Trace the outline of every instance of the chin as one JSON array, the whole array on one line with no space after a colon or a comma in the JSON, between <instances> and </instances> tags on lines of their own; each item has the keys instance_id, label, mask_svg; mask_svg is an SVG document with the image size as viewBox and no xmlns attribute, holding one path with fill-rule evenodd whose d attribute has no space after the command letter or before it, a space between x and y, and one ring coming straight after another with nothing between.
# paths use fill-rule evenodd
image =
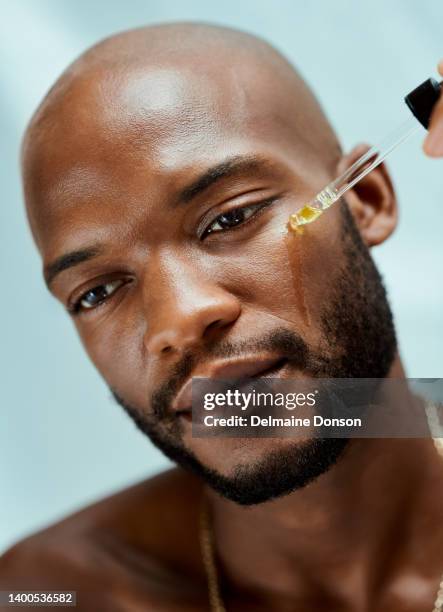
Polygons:
<instances>
[{"instance_id":1,"label":"chin","mask_svg":"<svg viewBox=\"0 0 443 612\"><path fill-rule=\"evenodd\" d=\"M238 504L246 506L264 503L287 495L305 487L330 470L341 457L348 443L347 439L322 439L318 438L303 440L242 438L232 439L209 439L200 440L192 450L192 461L188 457L185 465L200 476L209 487L225 498Z\"/></svg>"},{"instance_id":2,"label":"chin","mask_svg":"<svg viewBox=\"0 0 443 612\"><path fill-rule=\"evenodd\" d=\"M250 438L209 437L205 438L192 438L185 441L186 446L201 464L223 476L229 477L235 475L242 466L249 467L265 462L271 456L285 456L289 453L296 453L297 449L305 447L309 440L298 438Z\"/></svg>"}]
</instances>

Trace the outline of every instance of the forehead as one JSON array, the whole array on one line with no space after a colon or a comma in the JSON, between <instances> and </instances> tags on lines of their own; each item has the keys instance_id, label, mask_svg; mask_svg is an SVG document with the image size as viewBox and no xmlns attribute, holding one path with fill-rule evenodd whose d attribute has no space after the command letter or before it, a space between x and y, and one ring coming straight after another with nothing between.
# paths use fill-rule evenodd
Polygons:
<instances>
[{"instance_id":1,"label":"forehead","mask_svg":"<svg viewBox=\"0 0 443 612\"><path fill-rule=\"evenodd\" d=\"M164 66L147 70L141 67L130 70L101 70L73 80L62 96L37 124L34 143L31 130L29 149L24 169L26 198L32 228L40 250L44 251L59 229L68 226L76 215L94 211L99 204L104 219L111 212L109 195L123 203L146 201L147 197L167 196L168 190L227 156L250 154L257 151L268 155L300 143L295 134L298 125L292 126L281 94L274 92L272 79L257 79L241 69L220 71L215 79L212 72L176 65L172 67Z\"/></svg>"}]
</instances>

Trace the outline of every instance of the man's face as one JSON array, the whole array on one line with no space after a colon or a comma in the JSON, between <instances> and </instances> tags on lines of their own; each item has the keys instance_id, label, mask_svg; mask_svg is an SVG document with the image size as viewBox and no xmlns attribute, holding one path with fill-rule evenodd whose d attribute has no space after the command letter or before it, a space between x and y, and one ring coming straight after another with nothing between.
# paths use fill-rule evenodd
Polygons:
<instances>
[{"instance_id":1,"label":"man's face","mask_svg":"<svg viewBox=\"0 0 443 612\"><path fill-rule=\"evenodd\" d=\"M333 169L311 149L302 135L310 126L293 125L274 102L272 91L257 101L227 75L214 82L204 75L184 68L100 74L74 82L50 127L51 133L24 169L31 222L43 258L50 289L69 311L89 355L115 395L137 423L169 456L202 474L220 491L242 503L264 500L306 483L334 462L344 446L344 441L307 441L268 439L192 439L191 425L183 402L177 410L177 395L191 376L234 377L238 375L311 376L386 376L396 344L390 314L380 280L346 210L337 206L300 236L288 234L287 218L332 178ZM279 458L291 466L284 481L253 496L245 481L256 484L266 471L279 472Z\"/></svg>"}]
</instances>

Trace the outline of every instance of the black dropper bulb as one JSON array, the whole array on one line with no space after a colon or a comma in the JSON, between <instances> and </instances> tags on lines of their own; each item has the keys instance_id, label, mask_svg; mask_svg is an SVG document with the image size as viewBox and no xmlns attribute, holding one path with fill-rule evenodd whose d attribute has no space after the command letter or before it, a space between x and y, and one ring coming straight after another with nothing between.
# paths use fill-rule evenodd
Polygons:
<instances>
[{"instance_id":1,"label":"black dropper bulb","mask_svg":"<svg viewBox=\"0 0 443 612\"><path fill-rule=\"evenodd\" d=\"M424 127L428 129L433 109L441 94L441 83L432 78L429 78L408 94L404 99L409 108L413 114Z\"/></svg>"}]
</instances>

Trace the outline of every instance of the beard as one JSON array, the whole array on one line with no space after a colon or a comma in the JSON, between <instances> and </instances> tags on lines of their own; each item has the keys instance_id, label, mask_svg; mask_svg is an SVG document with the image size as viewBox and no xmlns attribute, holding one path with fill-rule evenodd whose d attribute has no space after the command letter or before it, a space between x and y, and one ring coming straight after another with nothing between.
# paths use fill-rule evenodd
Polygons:
<instances>
[{"instance_id":1,"label":"beard","mask_svg":"<svg viewBox=\"0 0 443 612\"><path fill-rule=\"evenodd\" d=\"M344 257L331 297L321 316L321 327L325 348L336 348L335 355L313 351L299 334L288 328L280 327L252 343L246 342L235 344L222 342L205 351L205 357L234 357L263 350L278 354L287 359L289 367L313 377L330 378L385 378L395 357L397 345L393 320L382 279L362 239L346 204L342 201L340 205L342 218L341 235ZM185 446L182 437L182 425L176 417L170 414L168 408L180 387L192 373L196 360L195 355L188 353L179 361L170 379L152 394L152 411L148 414L133 407L112 388L113 396L129 415L140 430L168 457L180 466L194 473L216 492L241 505L250 505L272 500L306 486L331 468L344 453L350 441L346 438L318 438L296 443L286 448L269 452L253 464L239 464L227 475L202 464L192 451Z\"/></svg>"}]
</instances>

